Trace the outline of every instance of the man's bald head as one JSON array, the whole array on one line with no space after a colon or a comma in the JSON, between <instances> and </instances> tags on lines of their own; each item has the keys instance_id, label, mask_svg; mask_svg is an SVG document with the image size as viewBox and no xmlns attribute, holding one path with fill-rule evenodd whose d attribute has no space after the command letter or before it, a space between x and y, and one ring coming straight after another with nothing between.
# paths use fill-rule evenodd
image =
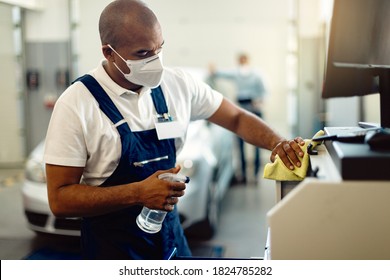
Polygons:
<instances>
[{"instance_id":1,"label":"man's bald head","mask_svg":"<svg viewBox=\"0 0 390 280\"><path fill-rule=\"evenodd\" d=\"M127 43L125 40L128 35L133 34L141 29L153 28L157 24L159 24L154 12L148 8L146 4L138 0L117 0L110 3L102 12L99 21L99 31L102 45L110 44L115 47L121 46L123 44Z\"/></svg>"}]
</instances>

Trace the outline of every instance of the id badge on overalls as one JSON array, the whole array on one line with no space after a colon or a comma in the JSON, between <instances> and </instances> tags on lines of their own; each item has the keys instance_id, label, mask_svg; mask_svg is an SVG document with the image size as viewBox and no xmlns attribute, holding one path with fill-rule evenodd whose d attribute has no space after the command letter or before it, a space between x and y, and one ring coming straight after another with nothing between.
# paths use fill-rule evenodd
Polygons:
<instances>
[{"instance_id":1,"label":"id badge on overalls","mask_svg":"<svg viewBox=\"0 0 390 280\"><path fill-rule=\"evenodd\" d=\"M173 118L168 114L166 113L162 115L157 114L157 120L155 124L158 137L159 140L169 139L176 138L184 137L185 133L185 130L181 123L177 121L173 120Z\"/></svg>"}]
</instances>

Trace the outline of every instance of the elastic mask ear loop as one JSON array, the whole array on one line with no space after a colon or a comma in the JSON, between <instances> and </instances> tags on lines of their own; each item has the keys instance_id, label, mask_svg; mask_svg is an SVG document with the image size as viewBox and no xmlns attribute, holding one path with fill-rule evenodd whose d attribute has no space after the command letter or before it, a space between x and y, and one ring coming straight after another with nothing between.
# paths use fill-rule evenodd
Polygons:
<instances>
[{"instance_id":1,"label":"elastic mask ear loop","mask_svg":"<svg viewBox=\"0 0 390 280\"><path fill-rule=\"evenodd\" d=\"M121 58L126 64L130 71L132 70L128 67L127 62L113 47L109 44L106 45ZM114 65L118 70L119 71L125 76L129 74L126 74L119 68L115 62L113 62Z\"/></svg>"},{"instance_id":2,"label":"elastic mask ear loop","mask_svg":"<svg viewBox=\"0 0 390 280\"><path fill-rule=\"evenodd\" d=\"M109 44L106 45L113 51L125 62L127 61Z\"/></svg>"},{"instance_id":3,"label":"elastic mask ear loop","mask_svg":"<svg viewBox=\"0 0 390 280\"><path fill-rule=\"evenodd\" d=\"M129 74L126 74L119 68L115 62L113 62L114 65L118 70L120 72L125 76Z\"/></svg>"}]
</instances>

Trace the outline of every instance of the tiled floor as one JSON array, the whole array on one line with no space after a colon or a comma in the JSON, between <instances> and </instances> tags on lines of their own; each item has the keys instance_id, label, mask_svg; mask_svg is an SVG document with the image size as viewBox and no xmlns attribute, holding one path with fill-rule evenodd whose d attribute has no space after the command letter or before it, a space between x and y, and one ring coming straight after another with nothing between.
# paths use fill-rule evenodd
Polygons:
<instances>
[{"instance_id":1,"label":"tiled floor","mask_svg":"<svg viewBox=\"0 0 390 280\"><path fill-rule=\"evenodd\" d=\"M264 255L264 249L266 238L267 227L266 222L266 212L274 205L275 197L274 182L261 179L256 183L251 181L245 185L233 185L229 190L224 199L221 209L220 225L217 234L210 240L206 241L196 242L199 246L217 247L222 248L223 252L222 256L226 258L262 258ZM23 177L23 171L15 169L0 169L0 255L0 259L22 259L43 242L55 243L56 240L38 237L31 231L27 229L23 212L20 191L20 183ZM71 245L72 240L67 240Z\"/></svg>"}]
</instances>

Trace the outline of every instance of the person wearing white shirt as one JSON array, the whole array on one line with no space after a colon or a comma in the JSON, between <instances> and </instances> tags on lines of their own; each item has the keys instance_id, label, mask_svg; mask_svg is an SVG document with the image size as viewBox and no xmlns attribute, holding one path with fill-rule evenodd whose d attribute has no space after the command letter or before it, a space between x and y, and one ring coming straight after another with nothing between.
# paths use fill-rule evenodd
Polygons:
<instances>
[{"instance_id":1,"label":"person wearing white shirt","mask_svg":"<svg viewBox=\"0 0 390 280\"><path fill-rule=\"evenodd\" d=\"M271 150L271 161L275 160L277 154L290 169L300 165L299 156L303 154L300 146L304 144L302 138L287 140L275 132L260 118L228 101L219 93L182 71L163 67L161 58L164 41L160 25L154 13L140 0L116 0L107 5L100 16L99 29L104 59L95 70L81 77L64 92L55 105L48 129L45 146L46 171L49 203L53 214L59 217L82 217L81 241L84 259L162 259L175 248L180 256L191 256L175 206L185 191L185 183L159 180L158 176L164 172L177 173L181 170L176 164L176 154L183 144L189 122L194 120L205 119L232 131L251 144ZM143 206L168 212L160 232L153 234L145 233L137 227L135 220ZM170 136L161 136L159 130L167 132Z\"/></svg>"}]
</instances>

